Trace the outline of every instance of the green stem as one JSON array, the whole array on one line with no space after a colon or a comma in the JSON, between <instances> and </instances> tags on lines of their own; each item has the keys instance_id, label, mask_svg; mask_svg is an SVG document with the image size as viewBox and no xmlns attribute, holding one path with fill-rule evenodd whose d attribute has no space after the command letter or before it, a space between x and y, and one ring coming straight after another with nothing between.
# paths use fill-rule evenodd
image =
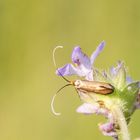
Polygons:
<instances>
[{"instance_id":1,"label":"green stem","mask_svg":"<svg viewBox=\"0 0 140 140\"><path fill-rule=\"evenodd\" d=\"M115 119L119 125L121 134L122 136L122 140L130 140L130 136L128 130L127 122L126 121L122 110L120 106L119 105L115 105L114 107L113 105L112 111L115 118Z\"/></svg>"}]
</instances>

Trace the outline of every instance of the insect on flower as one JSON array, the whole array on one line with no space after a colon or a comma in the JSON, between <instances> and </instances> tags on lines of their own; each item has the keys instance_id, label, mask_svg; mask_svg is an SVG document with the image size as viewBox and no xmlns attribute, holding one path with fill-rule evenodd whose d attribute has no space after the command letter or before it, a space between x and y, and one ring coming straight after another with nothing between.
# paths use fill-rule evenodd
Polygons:
<instances>
[{"instance_id":1,"label":"insect on flower","mask_svg":"<svg viewBox=\"0 0 140 140\"><path fill-rule=\"evenodd\" d=\"M69 83L60 88L52 98L51 106L52 112L56 115L60 115L60 113L55 112L53 104L56 97L61 90L67 86L72 85L76 90L80 98L84 103L75 110L79 113L86 114L91 114L102 115L107 119L107 123L99 124L99 128L103 134L103 135L107 136L111 136L115 140L117 140L122 137L123 140L130 140L128 128L127 128L130 121L132 115L136 109L140 108L140 86L139 81L134 81L128 76L126 72L126 68L123 61L118 61L117 65L116 67L112 67L107 71L103 71L95 68L93 64L96 58L102 51L105 45L104 41L97 46L96 50L92 53L90 57L83 52L79 46L74 47L71 57L72 63L67 63L63 66L59 68L56 66L54 54L57 48L62 48L62 46L56 47L53 52L53 61L56 68L56 74ZM67 76L71 76L74 75L84 78L84 80L79 79L71 81L64 77Z\"/></svg>"},{"instance_id":2,"label":"insect on flower","mask_svg":"<svg viewBox=\"0 0 140 140\"><path fill-rule=\"evenodd\" d=\"M77 92L80 93L78 92L83 92L85 94L99 94L103 95L110 94L113 92L114 92L114 88L111 84L104 82L95 81L87 80L81 80L77 79L79 80L70 81L64 77L61 73L57 68L55 60L55 56L54 56L56 49L60 48L64 48L61 46L57 46L53 51L53 61L58 73L59 73L60 76L67 82L69 83L65 85L59 89L53 97L51 103L51 107L53 114L58 115L60 115L60 113L55 112L54 107L54 101L56 96L61 90L67 86L71 86L70 85L74 86Z\"/></svg>"}]
</instances>

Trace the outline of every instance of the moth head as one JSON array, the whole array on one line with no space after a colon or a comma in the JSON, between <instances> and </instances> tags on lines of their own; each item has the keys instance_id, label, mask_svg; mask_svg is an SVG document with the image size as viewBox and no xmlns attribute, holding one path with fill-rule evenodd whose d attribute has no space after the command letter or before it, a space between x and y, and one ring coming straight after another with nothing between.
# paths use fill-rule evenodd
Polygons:
<instances>
[{"instance_id":1,"label":"moth head","mask_svg":"<svg viewBox=\"0 0 140 140\"><path fill-rule=\"evenodd\" d=\"M82 85L82 81L80 80L75 80L73 83L73 84L75 87L76 88L80 88Z\"/></svg>"}]
</instances>

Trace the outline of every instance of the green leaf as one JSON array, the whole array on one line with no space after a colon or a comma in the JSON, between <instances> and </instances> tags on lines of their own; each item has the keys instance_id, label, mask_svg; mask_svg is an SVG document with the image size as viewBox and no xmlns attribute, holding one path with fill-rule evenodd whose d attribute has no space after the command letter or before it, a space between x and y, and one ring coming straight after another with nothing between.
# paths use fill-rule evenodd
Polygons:
<instances>
[{"instance_id":1,"label":"green leaf","mask_svg":"<svg viewBox=\"0 0 140 140\"><path fill-rule=\"evenodd\" d=\"M126 86L122 92L120 92L120 98L123 99L124 103L125 101L124 107L125 105L125 115L128 117L129 116L133 113L134 109L134 105L139 91L139 82L134 82Z\"/></svg>"},{"instance_id":2,"label":"green leaf","mask_svg":"<svg viewBox=\"0 0 140 140\"><path fill-rule=\"evenodd\" d=\"M126 72L125 67L123 62L122 61L119 67L118 66L117 72L113 79L113 82L116 88L120 90L123 90L126 84Z\"/></svg>"}]
</instances>

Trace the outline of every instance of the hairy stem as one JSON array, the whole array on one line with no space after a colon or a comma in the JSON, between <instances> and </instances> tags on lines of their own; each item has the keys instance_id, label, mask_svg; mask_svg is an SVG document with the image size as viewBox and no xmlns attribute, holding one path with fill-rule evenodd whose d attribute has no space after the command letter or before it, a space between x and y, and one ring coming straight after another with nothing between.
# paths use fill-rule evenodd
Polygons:
<instances>
[{"instance_id":1,"label":"hairy stem","mask_svg":"<svg viewBox=\"0 0 140 140\"><path fill-rule=\"evenodd\" d=\"M120 131L122 136L122 140L130 140L130 136L128 130L127 122L126 121L122 110L120 106L119 105L115 105L114 107L113 105L112 111L115 118L120 128Z\"/></svg>"}]
</instances>

